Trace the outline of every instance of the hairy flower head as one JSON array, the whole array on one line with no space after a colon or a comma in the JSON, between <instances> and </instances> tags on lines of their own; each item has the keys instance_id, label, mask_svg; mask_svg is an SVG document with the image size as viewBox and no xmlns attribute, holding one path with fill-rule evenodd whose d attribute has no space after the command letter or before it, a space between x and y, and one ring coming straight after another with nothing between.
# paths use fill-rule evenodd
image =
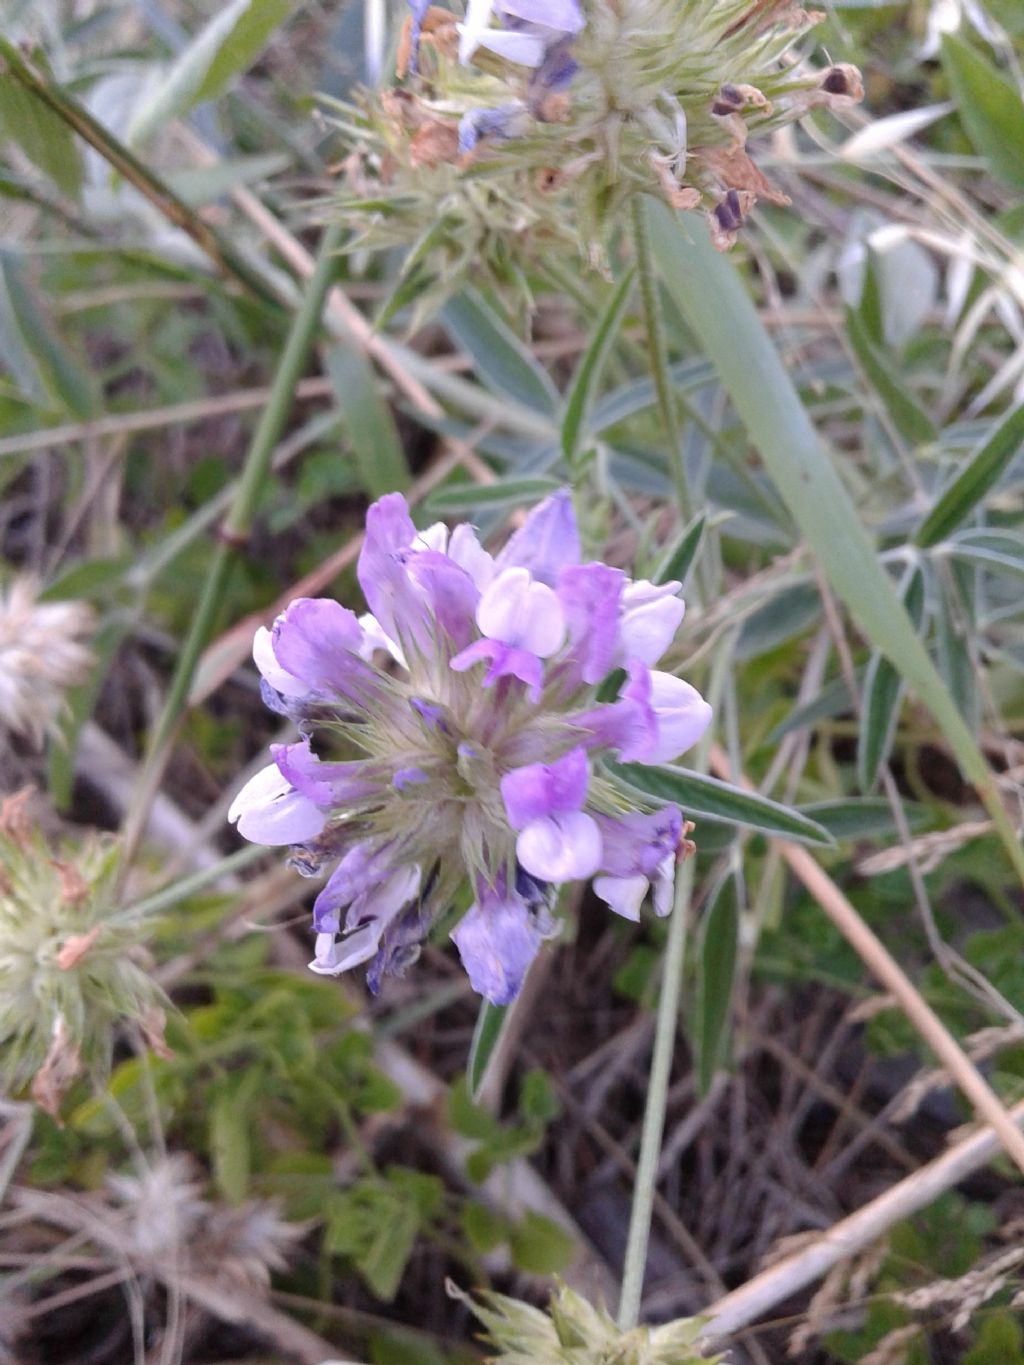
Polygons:
<instances>
[{"instance_id":1,"label":"hairy flower head","mask_svg":"<svg viewBox=\"0 0 1024 1365\"><path fill-rule=\"evenodd\" d=\"M113 884L117 849L109 839L91 835L76 846L53 852L27 813L26 793L0 801L0 1084L13 1091L31 1082L33 1097L50 1112L55 1114L63 1091L83 1069L101 1075L108 1070L116 1025L125 1018L137 1021L153 1045L161 1048L162 994L147 972L145 943L149 925L128 913L114 914Z\"/></svg>"},{"instance_id":2,"label":"hairy flower head","mask_svg":"<svg viewBox=\"0 0 1024 1365\"><path fill-rule=\"evenodd\" d=\"M20 577L0 592L0 727L27 737L37 746L54 727L64 703L65 690L83 680L92 662L92 655L84 640L93 628L93 613L85 603L74 601L39 603L35 586L29 578Z\"/></svg>"},{"instance_id":3,"label":"hairy flower head","mask_svg":"<svg viewBox=\"0 0 1024 1365\"><path fill-rule=\"evenodd\" d=\"M496 557L484 550L470 526L415 528L401 494L387 495L370 508L357 574L371 612L360 618L329 599L299 599L255 638L254 649L267 705L297 722L302 739L272 748L273 762L242 788L229 813L246 839L293 847L294 865L309 874L334 866L313 907L317 944L313 970L332 974L366 963L371 988L410 965L431 925L454 906L467 883L475 901L451 934L476 990L497 1004L512 1000L541 941L555 931L551 910L557 885L594 876L597 893L617 912L635 921L648 894L658 915L668 913L683 828L678 808L636 809L599 767L603 754L641 763L670 761L697 742L710 721L711 709L691 685L654 667L672 641L684 612L677 583L635 582L603 563L582 564L571 499L562 491L539 505ZM318 735L351 756L336 762L313 747ZM608 680L614 700L598 701L598 687Z\"/></svg>"},{"instance_id":4,"label":"hairy flower head","mask_svg":"<svg viewBox=\"0 0 1024 1365\"><path fill-rule=\"evenodd\" d=\"M552 1296L547 1313L526 1303L492 1291L481 1292L475 1300L448 1283L449 1294L463 1300L487 1330L487 1340L499 1353L487 1358L497 1365L706 1365L725 1364L725 1356L703 1354L699 1341L703 1325L699 1319L682 1319L652 1328L642 1326L623 1333L603 1307L593 1305L563 1284Z\"/></svg>"},{"instance_id":5,"label":"hairy flower head","mask_svg":"<svg viewBox=\"0 0 1024 1365\"><path fill-rule=\"evenodd\" d=\"M397 87L366 94L359 106L338 109L338 124L351 146L340 208L355 226L357 240L372 244L413 246L401 292L427 307L441 299L472 269L506 281L511 263L563 248L602 266L609 231L621 222L621 205L637 192L659 196L677 209L700 209L719 248L731 245L755 201L790 202L758 169L746 145L815 107L850 105L863 97L859 73L849 65L810 66L793 47L800 35L822 17L790 0L467 0L462 14L414 0L400 47Z\"/></svg>"}]
</instances>

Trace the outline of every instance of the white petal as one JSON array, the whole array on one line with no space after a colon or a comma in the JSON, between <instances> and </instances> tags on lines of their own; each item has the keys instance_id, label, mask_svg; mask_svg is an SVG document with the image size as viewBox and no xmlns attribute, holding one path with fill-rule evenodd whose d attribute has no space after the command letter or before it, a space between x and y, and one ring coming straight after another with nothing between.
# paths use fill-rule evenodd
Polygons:
<instances>
[{"instance_id":1,"label":"white petal","mask_svg":"<svg viewBox=\"0 0 1024 1365\"><path fill-rule=\"evenodd\" d=\"M518 65L533 68L539 67L543 61L545 53L545 41L540 35L523 32L508 32L496 30L489 30L480 37L477 44Z\"/></svg>"},{"instance_id":2,"label":"white petal","mask_svg":"<svg viewBox=\"0 0 1024 1365\"><path fill-rule=\"evenodd\" d=\"M621 877L601 876L594 879L594 891L616 913L634 922L639 922L641 906L649 886L648 879L641 875L630 877Z\"/></svg>"},{"instance_id":3,"label":"white petal","mask_svg":"<svg viewBox=\"0 0 1024 1365\"><path fill-rule=\"evenodd\" d=\"M456 26L460 35L459 58L460 62L465 64L479 44L481 38L489 27L494 4L494 0L468 0L465 22Z\"/></svg>"},{"instance_id":4,"label":"white petal","mask_svg":"<svg viewBox=\"0 0 1024 1365\"><path fill-rule=\"evenodd\" d=\"M646 581L638 581L628 585L623 594L622 605L623 609L619 629L619 649L617 661L621 666L630 658L636 658L650 666L657 663L673 639L684 614L684 604L677 594L680 584L658 586Z\"/></svg>"},{"instance_id":5,"label":"white petal","mask_svg":"<svg viewBox=\"0 0 1024 1365\"><path fill-rule=\"evenodd\" d=\"M712 708L691 685L680 679L660 671L651 671L651 704L655 712L657 723L657 734L653 751L644 761L654 763L671 761L693 746L702 737L712 718Z\"/></svg>"},{"instance_id":6,"label":"white petal","mask_svg":"<svg viewBox=\"0 0 1024 1365\"><path fill-rule=\"evenodd\" d=\"M315 958L309 965L310 969L320 975L335 975L366 962L376 955L385 926L380 920L371 922L337 942L333 933L318 934L316 938Z\"/></svg>"},{"instance_id":7,"label":"white petal","mask_svg":"<svg viewBox=\"0 0 1024 1365\"><path fill-rule=\"evenodd\" d=\"M253 644L253 658L262 677L278 692L287 697L302 697L308 695L309 687L282 668L274 655L271 632L266 626L260 626L255 633Z\"/></svg>"},{"instance_id":8,"label":"white petal","mask_svg":"<svg viewBox=\"0 0 1024 1365\"><path fill-rule=\"evenodd\" d=\"M378 652L385 652L404 668L408 668L407 661L401 646L387 635L375 616L370 613L365 613L357 619L363 631L363 640L358 650L359 656L368 662L372 662L373 655Z\"/></svg>"},{"instance_id":9,"label":"white petal","mask_svg":"<svg viewBox=\"0 0 1024 1365\"><path fill-rule=\"evenodd\" d=\"M445 554L447 548L449 532L445 523L438 522L418 533L413 543L413 548L418 550L423 549Z\"/></svg>"},{"instance_id":10,"label":"white petal","mask_svg":"<svg viewBox=\"0 0 1024 1365\"><path fill-rule=\"evenodd\" d=\"M674 900L676 856L674 850L664 858L656 870L653 882L653 899L655 914L662 919L670 914L673 908Z\"/></svg>"},{"instance_id":11,"label":"white petal","mask_svg":"<svg viewBox=\"0 0 1024 1365\"><path fill-rule=\"evenodd\" d=\"M482 592L491 582L495 573L494 559L481 545L472 527L465 523L460 523L452 533L447 554L452 560L467 572L477 588Z\"/></svg>"},{"instance_id":12,"label":"white petal","mask_svg":"<svg viewBox=\"0 0 1024 1365\"><path fill-rule=\"evenodd\" d=\"M518 835L516 847L518 859L528 873L545 881L559 882L590 877L600 864L602 849L600 831L595 821L583 811L561 813L529 823Z\"/></svg>"},{"instance_id":13,"label":"white petal","mask_svg":"<svg viewBox=\"0 0 1024 1365\"><path fill-rule=\"evenodd\" d=\"M541 583L534 582L528 570L519 566L501 571L492 581L482 595L476 614L477 623L483 635L519 649L524 649L540 658L548 657L560 647L565 635L564 619L561 606L553 590Z\"/></svg>"},{"instance_id":14,"label":"white petal","mask_svg":"<svg viewBox=\"0 0 1024 1365\"><path fill-rule=\"evenodd\" d=\"M236 796L228 812L229 821L236 823L240 834L252 842L274 846L298 843L314 837L321 832L326 822L326 815L303 795L295 790L281 774L274 763L255 774Z\"/></svg>"}]
</instances>

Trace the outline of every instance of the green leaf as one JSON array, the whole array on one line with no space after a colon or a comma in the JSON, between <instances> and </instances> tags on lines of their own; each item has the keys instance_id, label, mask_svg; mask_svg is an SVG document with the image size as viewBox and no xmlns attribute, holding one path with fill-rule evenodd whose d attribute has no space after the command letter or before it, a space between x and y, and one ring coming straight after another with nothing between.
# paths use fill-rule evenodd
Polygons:
<instances>
[{"instance_id":1,"label":"green leaf","mask_svg":"<svg viewBox=\"0 0 1024 1365\"><path fill-rule=\"evenodd\" d=\"M862 698L862 711L858 736L858 779L862 792L869 793L877 783L882 766L887 762L892 745L904 690L903 680L894 665L880 651L874 651L869 661L865 676ZM921 632L925 616L925 599L924 576L919 566L915 566L906 577L901 594L916 632Z\"/></svg>"},{"instance_id":2,"label":"green leaf","mask_svg":"<svg viewBox=\"0 0 1024 1365\"><path fill-rule=\"evenodd\" d=\"M441 318L452 338L472 359L476 372L487 386L518 403L550 416L556 412L561 399L549 377L530 352L477 292L467 287L448 301L441 313Z\"/></svg>"},{"instance_id":3,"label":"green leaf","mask_svg":"<svg viewBox=\"0 0 1024 1365\"><path fill-rule=\"evenodd\" d=\"M475 1101L484 1077L488 1063L499 1041L509 1006L498 1006L482 999L472 1039L467 1064L467 1089L471 1101Z\"/></svg>"},{"instance_id":4,"label":"green leaf","mask_svg":"<svg viewBox=\"0 0 1024 1365\"><path fill-rule=\"evenodd\" d=\"M957 100L959 114L967 133L978 152L987 158L994 173L1013 189L1024 189L1024 103L1014 84L989 61L956 35L945 35L941 52L942 64Z\"/></svg>"},{"instance_id":5,"label":"green leaf","mask_svg":"<svg viewBox=\"0 0 1024 1365\"><path fill-rule=\"evenodd\" d=\"M191 208L200 207L225 195L237 187L266 179L288 168L292 163L291 158L282 152L240 156L209 166L190 168L167 173L165 177L167 183L178 197Z\"/></svg>"},{"instance_id":6,"label":"green leaf","mask_svg":"<svg viewBox=\"0 0 1024 1365\"><path fill-rule=\"evenodd\" d=\"M432 515L470 515L482 509L503 509L510 506L518 507L535 503L557 491L561 485L557 480L541 477L503 480L490 485L479 485L467 482L452 484L431 495L425 502L425 509Z\"/></svg>"},{"instance_id":7,"label":"green leaf","mask_svg":"<svg viewBox=\"0 0 1024 1365\"><path fill-rule=\"evenodd\" d=\"M233 76L248 68L260 53L270 35L289 13L293 0L232 0L212 18L175 59L155 89L149 89L131 115L126 141L131 145L139 145L163 126L197 104L221 93Z\"/></svg>"},{"instance_id":8,"label":"green leaf","mask_svg":"<svg viewBox=\"0 0 1024 1365\"><path fill-rule=\"evenodd\" d=\"M913 626L860 520L852 498L822 444L779 355L731 261L719 256L703 232L689 232L668 209L656 205L651 214L652 241L665 287L713 363L770 476L840 600L847 606L873 647L886 654L934 718L968 781L974 784L1016 873L1024 881L1024 852L973 730L965 721Z\"/></svg>"},{"instance_id":9,"label":"green leaf","mask_svg":"<svg viewBox=\"0 0 1024 1365\"><path fill-rule=\"evenodd\" d=\"M1024 1365L1024 1337L1019 1322L1008 1313L999 1313L980 1320L976 1342L962 1357L962 1365Z\"/></svg>"},{"instance_id":10,"label":"green leaf","mask_svg":"<svg viewBox=\"0 0 1024 1365\"><path fill-rule=\"evenodd\" d=\"M707 514L702 512L697 514L689 524L683 528L676 540L666 551L653 573L652 580L659 584L678 579L684 586L700 547L707 520Z\"/></svg>"},{"instance_id":11,"label":"green leaf","mask_svg":"<svg viewBox=\"0 0 1024 1365\"><path fill-rule=\"evenodd\" d=\"M25 276L23 258L16 252L0 249L0 341L4 342L5 360L21 382L28 382L35 397L48 399L60 411L81 420L93 415L97 409L96 396L90 383L75 363L44 311L36 292L31 288Z\"/></svg>"},{"instance_id":12,"label":"green leaf","mask_svg":"<svg viewBox=\"0 0 1024 1365\"><path fill-rule=\"evenodd\" d=\"M257 1069L244 1073L241 1083L233 1079L217 1092L209 1102L209 1140L214 1180L221 1194L231 1203L241 1203L248 1193L251 1159L250 1134L252 1123L251 1103L263 1078Z\"/></svg>"},{"instance_id":13,"label":"green leaf","mask_svg":"<svg viewBox=\"0 0 1024 1365\"><path fill-rule=\"evenodd\" d=\"M352 345L338 343L325 354L324 363L334 391L341 420L351 440L361 481L367 493L374 498L392 491L401 491L408 487L409 475L400 437L390 408L381 396L373 367L363 351Z\"/></svg>"},{"instance_id":14,"label":"green leaf","mask_svg":"<svg viewBox=\"0 0 1024 1365\"><path fill-rule=\"evenodd\" d=\"M883 797L852 798L803 804L799 808L800 812L826 829L837 842L892 835L898 833L890 803ZM914 833L928 828L933 824L931 812L923 804L904 802L903 809L908 825Z\"/></svg>"},{"instance_id":15,"label":"green leaf","mask_svg":"<svg viewBox=\"0 0 1024 1365\"><path fill-rule=\"evenodd\" d=\"M989 531L970 531L958 533L954 538L946 542L943 547L950 555L981 567L1016 575L1024 575L1024 536L1017 532L993 530Z\"/></svg>"},{"instance_id":16,"label":"green leaf","mask_svg":"<svg viewBox=\"0 0 1024 1365\"><path fill-rule=\"evenodd\" d=\"M556 1274L564 1269L571 1263L576 1249L574 1239L564 1230L551 1220L536 1212L527 1211L520 1223L514 1225L510 1232L509 1243L514 1263L519 1269L531 1274L546 1276Z\"/></svg>"},{"instance_id":17,"label":"green leaf","mask_svg":"<svg viewBox=\"0 0 1024 1365\"><path fill-rule=\"evenodd\" d=\"M461 1214L462 1229L470 1245L477 1254L484 1255L492 1251L506 1239L508 1232L508 1222L502 1215L475 1201L469 1201L463 1207Z\"/></svg>"},{"instance_id":18,"label":"green leaf","mask_svg":"<svg viewBox=\"0 0 1024 1365\"><path fill-rule=\"evenodd\" d=\"M0 78L0 141L8 139L17 143L33 165L51 180L68 198L77 199L81 184L81 163L74 137L68 124L41 99L5 73ZM32 58L35 65L43 66L40 56L37 52Z\"/></svg>"},{"instance_id":19,"label":"green leaf","mask_svg":"<svg viewBox=\"0 0 1024 1365\"><path fill-rule=\"evenodd\" d=\"M638 792L649 798L678 804L688 817L706 816L732 824L754 829L772 836L831 847L834 842L828 832L817 823L796 811L761 795L735 786L710 776L667 765L645 765L629 763L607 763L609 775L632 793Z\"/></svg>"},{"instance_id":20,"label":"green leaf","mask_svg":"<svg viewBox=\"0 0 1024 1365\"><path fill-rule=\"evenodd\" d=\"M893 360L872 340L862 319L854 310L847 308L846 313L847 333L866 379L881 401L900 437L912 447L935 442L937 435L936 428L924 410L894 374Z\"/></svg>"},{"instance_id":21,"label":"green leaf","mask_svg":"<svg viewBox=\"0 0 1024 1365\"><path fill-rule=\"evenodd\" d=\"M768 733L767 744L776 745L787 735L823 720L830 720L848 713L852 710L853 704L845 677L839 676L823 686L813 700L797 706ZM863 670L857 670L854 680L859 688L863 678Z\"/></svg>"},{"instance_id":22,"label":"green leaf","mask_svg":"<svg viewBox=\"0 0 1024 1365\"><path fill-rule=\"evenodd\" d=\"M707 1094L716 1073L724 1065L728 1052L730 1013L738 953L739 905L735 875L730 874L723 879L713 893L700 927L697 952L698 972L693 1028L697 1084L701 1097Z\"/></svg>"},{"instance_id":23,"label":"green leaf","mask_svg":"<svg viewBox=\"0 0 1024 1365\"><path fill-rule=\"evenodd\" d=\"M587 425L606 362L622 321L630 295L634 272L630 270L625 273L621 281L608 300L586 349L581 358L568 393L562 425L562 450L570 466L578 457L587 434Z\"/></svg>"},{"instance_id":24,"label":"green leaf","mask_svg":"<svg viewBox=\"0 0 1024 1365\"><path fill-rule=\"evenodd\" d=\"M930 547L944 539L975 510L1024 446L1024 402L1009 414L977 449L939 496L916 533L915 542L919 547Z\"/></svg>"}]
</instances>

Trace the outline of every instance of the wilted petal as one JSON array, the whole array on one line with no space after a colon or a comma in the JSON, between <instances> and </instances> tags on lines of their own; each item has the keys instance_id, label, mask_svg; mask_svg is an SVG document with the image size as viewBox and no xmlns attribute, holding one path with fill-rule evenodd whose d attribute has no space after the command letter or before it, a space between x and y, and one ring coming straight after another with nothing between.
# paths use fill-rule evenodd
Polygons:
<instances>
[{"instance_id":1,"label":"wilted petal","mask_svg":"<svg viewBox=\"0 0 1024 1365\"><path fill-rule=\"evenodd\" d=\"M564 638L564 625L561 608L555 593L543 583L533 581L526 568L504 568L492 581L482 595L476 613L477 624L484 637L497 640L514 648L523 649L541 658L547 658L558 649Z\"/></svg>"},{"instance_id":2,"label":"wilted petal","mask_svg":"<svg viewBox=\"0 0 1024 1365\"><path fill-rule=\"evenodd\" d=\"M578 811L584 803L589 779L589 768L585 751L582 747L574 749L551 764L533 763L516 769L501 778L501 793L511 828L521 830L528 824L557 812Z\"/></svg>"},{"instance_id":3,"label":"wilted petal","mask_svg":"<svg viewBox=\"0 0 1024 1365\"><path fill-rule=\"evenodd\" d=\"M498 570L514 567L525 567L536 580L554 588L562 568L580 563L580 547L571 497L569 490L563 489L550 496L532 510L522 527L515 532L495 561Z\"/></svg>"},{"instance_id":4,"label":"wilted petal","mask_svg":"<svg viewBox=\"0 0 1024 1365\"><path fill-rule=\"evenodd\" d=\"M486 899L483 904L474 904L451 935L474 990L496 1005L508 1005L519 992L526 973L542 942L542 937L525 905L516 896L505 899Z\"/></svg>"},{"instance_id":5,"label":"wilted petal","mask_svg":"<svg viewBox=\"0 0 1024 1365\"><path fill-rule=\"evenodd\" d=\"M519 862L532 875L551 883L588 878L598 869L601 857L601 836L594 819L583 811L568 811L532 822L521 831L517 839L516 851Z\"/></svg>"},{"instance_id":6,"label":"wilted petal","mask_svg":"<svg viewBox=\"0 0 1024 1365\"><path fill-rule=\"evenodd\" d=\"M271 764L255 775L234 798L228 813L228 820L236 824L241 835L252 842L273 846L300 843L317 835L323 830L326 820L325 814L297 790L283 777L276 764Z\"/></svg>"},{"instance_id":7,"label":"wilted petal","mask_svg":"<svg viewBox=\"0 0 1024 1365\"><path fill-rule=\"evenodd\" d=\"M562 570L558 582L557 595L563 610L571 644L567 656L577 677L586 683L595 684L601 681L613 666L619 632L619 611L625 576L621 571L599 563L593 563L581 566L570 566Z\"/></svg>"},{"instance_id":8,"label":"wilted petal","mask_svg":"<svg viewBox=\"0 0 1024 1365\"><path fill-rule=\"evenodd\" d=\"M674 637L683 618L685 607L683 601L677 595L681 586L677 581L656 585L643 579L629 584L625 589L622 599L622 614L619 624L619 642L615 662L622 665L630 658L635 658L649 666L654 665L663 655Z\"/></svg>"},{"instance_id":9,"label":"wilted petal","mask_svg":"<svg viewBox=\"0 0 1024 1365\"><path fill-rule=\"evenodd\" d=\"M633 922L638 922L640 918L640 910L650 884L648 878L641 875L629 877L603 876L595 877L593 884L595 893L616 913Z\"/></svg>"}]
</instances>

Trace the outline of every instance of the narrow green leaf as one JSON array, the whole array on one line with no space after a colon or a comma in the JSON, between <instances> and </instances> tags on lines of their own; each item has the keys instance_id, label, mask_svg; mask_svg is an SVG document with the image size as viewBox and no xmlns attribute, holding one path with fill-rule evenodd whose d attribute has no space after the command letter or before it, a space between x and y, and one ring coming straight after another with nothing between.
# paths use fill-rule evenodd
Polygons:
<instances>
[{"instance_id":1,"label":"narrow green leaf","mask_svg":"<svg viewBox=\"0 0 1024 1365\"><path fill-rule=\"evenodd\" d=\"M81 184L81 164L76 143L70 128L46 103L4 73L0 78L0 141L8 139L17 143L33 165L53 182L69 198L77 199ZM31 60L38 66L43 66L40 54L36 53Z\"/></svg>"},{"instance_id":2,"label":"narrow green leaf","mask_svg":"<svg viewBox=\"0 0 1024 1365\"><path fill-rule=\"evenodd\" d=\"M799 807L800 812L826 829L838 842L893 835L898 832L889 801L883 797L850 798L804 804ZM910 829L915 833L929 828L933 822L931 813L928 808L918 803L903 802L903 809Z\"/></svg>"},{"instance_id":3,"label":"narrow green leaf","mask_svg":"<svg viewBox=\"0 0 1024 1365\"><path fill-rule=\"evenodd\" d=\"M342 422L351 440L363 487L374 498L391 491L401 491L409 485L409 474L400 437L390 408L379 392L377 376L365 353L354 346L341 343L331 347L324 357L324 365L333 388Z\"/></svg>"},{"instance_id":4,"label":"narrow green leaf","mask_svg":"<svg viewBox=\"0 0 1024 1365\"><path fill-rule=\"evenodd\" d=\"M736 967L738 958L739 908L735 876L731 874L724 878L714 892L700 925L697 950L698 972L693 1027L693 1038L698 1091L701 1096L707 1095L715 1075L725 1063L729 1048L729 1026Z\"/></svg>"},{"instance_id":5,"label":"narrow green leaf","mask_svg":"<svg viewBox=\"0 0 1024 1365\"><path fill-rule=\"evenodd\" d=\"M707 520L706 512L697 514L689 524L683 528L676 540L667 550L653 572L653 581L658 584L674 580L685 583L700 547Z\"/></svg>"},{"instance_id":6,"label":"narrow green leaf","mask_svg":"<svg viewBox=\"0 0 1024 1365\"><path fill-rule=\"evenodd\" d=\"M936 428L924 410L894 374L892 359L872 340L862 319L853 309L846 309L847 333L865 377L883 404L897 432L906 443L913 447L934 442L937 435Z\"/></svg>"},{"instance_id":7,"label":"narrow green leaf","mask_svg":"<svg viewBox=\"0 0 1024 1365\"><path fill-rule=\"evenodd\" d=\"M834 842L827 830L800 813L771 799L712 777L674 766L625 763L607 763L608 774L630 792L638 792L649 798L678 804L688 817L708 816L728 823L754 829L769 835L817 845L831 846Z\"/></svg>"},{"instance_id":8,"label":"narrow green leaf","mask_svg":"<svg viewBox=\"0 0 1024 1365\"><path fill-rule=\"evenodd\" d=\"M853 704L845 678L837 677L821 688L817 696L807 703L797 706L767 734L767 743L774 746L787 735L823 720L830 720L851 712ZM863 669L855 674L855 682L860 686L863 679Z\"/></svg>"},{"instance_id":9,"label":"narrow green leaf","mask_svg":"<svg viewBox=\"0 0 1024 1365\"><path fill-rule=\"evenodd\" d=\"M497 1006L484 999L480 1006L472 1039L467 1063L466 1082L469 1099L475 1103L489 1061L498 1042L509 1006Z\"/></svg>"},{"instance_id":10,"label":"narrow green leaf","mask_svg":"<svg viewBox=\"0 0 1024 1365\"><path fill-rule=\"evenodd\" d=\"M981 444L939 496L917 531L914 542L921 547L930 547L944 539L974 511L1024 446L1024 402L1012 411Z\"/></svg>"},{"instance_id":11,"label":"narrow green leaf","mask_svg":"<svg viewBox=\"0 0 1024 1365\"><path fill-rule=\"evenodd\" d=\"M559 489L560 485L555 479L538 477L505 480L489 485L478 485L470 483L458 483L439 490L428 498L424 505L428 512L435 515L468 515L482 509L501 509L511 506L517 507L538 502Z\"/></svg>"},{"instance_id":12,"label":"narrow green leaf","mask_svg":"<svg viewBox=\"0 0 1024 1365\"><path fill-rule=\"evenodd\" d=\"M961 594L956 580L961 575L936 573L935 617L938 666L964 717L977 728L981 715L977 661L972 639L975 627L975 615L968 593ZM973 583L974 575L968 572L966 576Z\"/></svg>"},{"instance_id":13,"label":"narrow green leaf","mask_svg":"<svg viewBox=\"0 0 1024 1365\"><path fill-rule=\"evenodd\" d=\"M652 237L664 284L715 366L768 471L840 600L847 606L874 647L886 653L936 721L968 781L976 787L1016 873L1024 880L1024 853L993 776L976 740L918 636L859 518L852 499L817 436L806 410L732 263L718 255L703 232L689 232L667 208L657 207L651 214Z\"/></svg>"},{"instance_id":14,"label":"narrow green leaf","mask_svg":"<svg viewBox=\"0 0 1024 1365\"><path fill-rule=\"evenodd\" d=\"M291 10L291 0L230 0L178 55L155 88L148 88L130 119L126 140L130 146L137 146L166 124L197 104L220 93L234 75L249 67L263 48L271 33Z\"/></svg>"},{"instance_id":15,"label":"narrow green leaf","mask_svg":"<svg viewBox=\"0 0 1024 1365\"><path fill-rule=\"evenodd\" d=\"M876 784L883 764L887 762L891 749L904 691L903 681L897 669L880 651L874 651L867 667L862 696L862 711L858 736L858 782L863 793L870 793ZM919 566L915 566L905 578L901 595L915 629L919 633L924 623L925 609L924 576Z\"/></svg>"},{"instance_id":16,"label":"narrow green leaf","mask_svg":"<svg viewBox=\"0 0 1024 1365\"><path fill-rule=\"evenodd\" d=\"M1019 576L1024 574L1024 536L1017 532L992 530L961 532L945 543L944 548L950 555L978 566Z\"/></svg>"},{"instance_id":17,"label":"narrow green leaf","mask_svg":"<svg viewBox=\"0 0 1024 1365\"><path fill-rule=\"evenodd\" d=\"M630 269L624 276L608 300L587 347L581 358L568 393L562 427L562 448L568 463L573 463L579 455L587 433L587 424L607 359L623 318L631 290L634 272Z\"/></svg>"},{"instance_id":18,"label":"narrow green leaf","mask_svg":"<svg viewBox=\"0 0 1024 1365\"><path fill-rule=\"evenodd\" d=\"M0 332L19 349L20 357L12 362L12 368L30 367L33 387L39 395L44 395L60 410L80 420L95 414L97 404L93 388L68 351L25 276L23 259L17 252L0 249Z\"/></svg>"},{"instance_id":19,"label":"narrow green leaf","mask_svg":"<svg viewBox=\"0 0 1024 1365\"><path fill-rule=\"evenodd\" d=\"M476 291L467 287L448 301L441 313L441 319L455 342L469 355L479 376L487 386L518 403L548 415L554 415L560 402L560 397L547 373L537 362L529 350Z\"/></svg>"},{"instance_id":20,"label":"narrow green leaf","mask_svg":"<svg viewBox=\"0 0 1024 1365\"><path fill-rule=\"evenodd\" d=\"M1024 189L1024 103L1015 85L989 61L960 37L948 33L943 39L941 53L942 64L956 97L960 118L976 150L988 159L995 174L1013 189Z\"/></svg>"}]
</instances>

